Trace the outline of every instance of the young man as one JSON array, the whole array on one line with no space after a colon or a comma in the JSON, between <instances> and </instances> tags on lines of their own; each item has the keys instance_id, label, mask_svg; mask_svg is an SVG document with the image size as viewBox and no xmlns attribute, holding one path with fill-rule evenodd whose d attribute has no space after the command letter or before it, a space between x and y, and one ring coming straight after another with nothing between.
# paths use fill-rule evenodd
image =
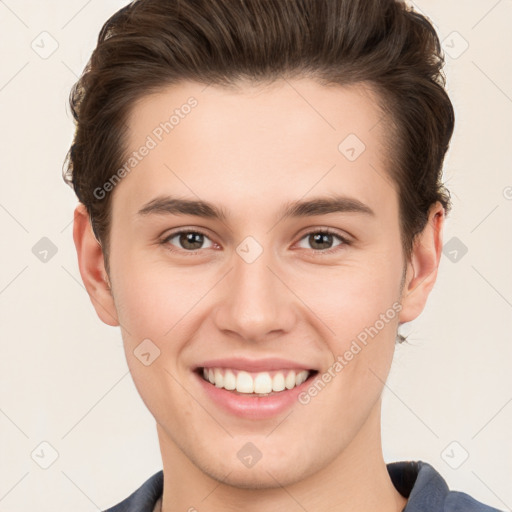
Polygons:
<instances>
[{"instance_id":1,"label":"young man","mask_svg":"<svg viewBox=\"0 0 512 512\"><path fill-rule=\"evenodd\" d=\"M439 177L453 129L453 108L443 87L439 41L428 20L394 0L137 0L119 11L105 24L88 67L72 92L71 103L78 128L69 154L67 178L81 200L75 212L74 235L81 275L99 318L108 325L120 326L128 364L138 391L156 421L164 469L109 512L268 510L419 512L495 510L462 493L450 492L439 473L425 462L384 463L380 433L381 394L390 369L399 325L419 317L435 282L441 253L443 222L451 203Z\"/></svg>"}]
</instances>

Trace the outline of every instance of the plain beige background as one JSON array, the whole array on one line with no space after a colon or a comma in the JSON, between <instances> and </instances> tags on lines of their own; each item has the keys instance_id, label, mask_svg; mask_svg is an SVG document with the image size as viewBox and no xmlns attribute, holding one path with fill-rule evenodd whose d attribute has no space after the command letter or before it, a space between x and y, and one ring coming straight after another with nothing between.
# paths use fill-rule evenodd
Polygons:
<instances>
[{"instance_id":1,"label":"plain beige background","mask_svg":"<svg viewBox=\"0 0 512 512\"><path fill-rule=\"evenodd\" d=\"M0 376L0 512L71 510L81 512L103 510L128 496L161 466L154 422L137 393L126 366L119 329L101 324L81 283L72 236L72 221L76 198L61 178L62 164L74 130L67 103L68 93L87 62L103 22L127 2L119 0L78 0L58 1L0 0L1 52L0 84L1 154L0 223L2 239L0 274L0 317L1 339ZM417 0L416 6L433 20L446 50L448 89L457 112L456 130L445 166L445 180L452 193L454 208L445 227L445 245L438 281L422 317L403 327L402 334L409 334L409 343L399 347L383 397L383 439L386 461L419 459L432 463L452 487L500 509L512 510L512 381L510 369L512 365L512 126L511 1Z\"/></svg>"}]
</instances>

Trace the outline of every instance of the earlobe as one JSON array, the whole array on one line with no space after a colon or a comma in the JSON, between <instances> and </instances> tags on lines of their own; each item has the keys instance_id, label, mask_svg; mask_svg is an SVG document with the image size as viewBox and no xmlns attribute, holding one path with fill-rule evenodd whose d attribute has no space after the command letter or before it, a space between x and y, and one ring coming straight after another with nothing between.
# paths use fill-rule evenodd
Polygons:
<instances>
[{"instance_id":1,"label":"earlobe","mask_svg":"<svg viewBox=\"0 0 512 512\"><path fill-rule=\"evenodd\" d=\"M402 308L399 319L400 323L405 323L413 320L419 316L425 307L428 297L436 281L442 250L442 239L445 215L443 206L438 202L430 208L427 224L423 231L416 238L410 260L407 267L407 274L402 297Z\"/></svg>"},{"instance_id":2,"label":"earlobe","mask_svg":"<svg viewBox=\"0 0 512 512\"><path fill-rule=\"evenodd\" d=\"M105 269L103 250L94 235L90 222L88 212L83 204L79 203L75 209L74 216L73 237L77 253L79 268L82 280L97 314L104 323L111 326L118 326L119 323L111 289L111 285Z\"/></svg>"}]
</instances>

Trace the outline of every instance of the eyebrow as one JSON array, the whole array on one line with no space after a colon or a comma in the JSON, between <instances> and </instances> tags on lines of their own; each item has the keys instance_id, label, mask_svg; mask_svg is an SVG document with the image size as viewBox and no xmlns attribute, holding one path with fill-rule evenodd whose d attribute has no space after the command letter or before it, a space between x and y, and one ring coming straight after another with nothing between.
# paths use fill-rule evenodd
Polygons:
<instances>
[{"instance_id":1,"label":"eyebrow","mask_svg":"<svg viewBox=\"0 0 512 512\"><path fill-rule=\"evenodd\" d=\"M355 198L335 195L324 197L319 197L304 201L292 201L285 204L279 216L282 219L293 217L294 218L316 216L334 213L342 213L349 212L375 216L375 212L367 205ZM206 201L186 199L169 196L159 196L144 205L137 213L138 216L159 215L189 215L226 221L228 215L224 209Z\"/></svg>"}]
</instances>

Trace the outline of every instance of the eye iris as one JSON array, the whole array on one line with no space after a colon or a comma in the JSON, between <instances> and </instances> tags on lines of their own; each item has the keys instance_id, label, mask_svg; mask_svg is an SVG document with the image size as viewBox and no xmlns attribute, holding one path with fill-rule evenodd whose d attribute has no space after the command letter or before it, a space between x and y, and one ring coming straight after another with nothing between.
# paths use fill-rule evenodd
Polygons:
<instances>
[{"instance_id":1,"label":"eye iris","mask_svg":"<svg viewBox=\"0 0 512 512\"><path fill-rule=\"evenodd\" d=\"M180 243L184 248L191 249L199 249L203 242L203 235L199 233L188 232L180 234L180 240L179 238ZM198 244L198 246L187 246L187 244L194 244Z\"/></svg>"},{"instance_id":2,"label":"eye iris","mask_svg":"<svg viewBox=\"0 0 512 512\"><path fill-rule=\"evenodd\" d=\"M197 232L183 232L179 234L179 242L183 248L193 250L200 249L200 248L204 241L204 235ZM327 232L317 232L309 235L309 240L313 248L318 249L327 249L331 247L334 235Z\"/></svg>"},{"instance_id":3,"label":"eye iris","mask_svg":"<svg viewBox=\"0 0 512 512\"><path fill-rule=\"evenodd\" d=\"M311 245L313 248L322 249L330 248L332 244L332 235L328 233L316 233L309 236ZM325 244L329 245L327 246L329 247L314 247L318 244L320 245Z\"/></svg>"}]
</instances>

